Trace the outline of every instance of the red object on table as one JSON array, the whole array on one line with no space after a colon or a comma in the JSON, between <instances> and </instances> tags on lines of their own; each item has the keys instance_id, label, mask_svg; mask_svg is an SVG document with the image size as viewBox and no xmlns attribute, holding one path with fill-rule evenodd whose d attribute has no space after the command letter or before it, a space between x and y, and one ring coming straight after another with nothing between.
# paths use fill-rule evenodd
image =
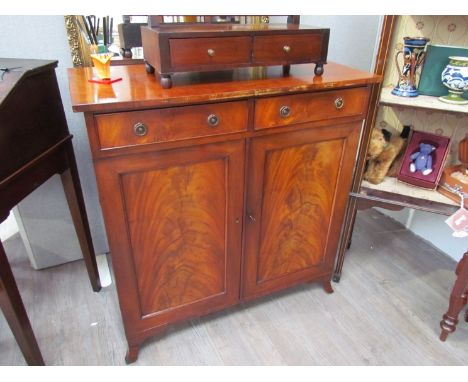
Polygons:
<instances>
[{"instance_id":1,"label":"red object on table","mask_svg":"<svg viewBox=\"0 0 468 382\"><path fill-rule=\"evenodd\" d=\"M102 84L111 84L122 80L122 78L120 77L116 78L104 79L95 78L89 79L88 82Z\"/></svg>"}]
</instances>

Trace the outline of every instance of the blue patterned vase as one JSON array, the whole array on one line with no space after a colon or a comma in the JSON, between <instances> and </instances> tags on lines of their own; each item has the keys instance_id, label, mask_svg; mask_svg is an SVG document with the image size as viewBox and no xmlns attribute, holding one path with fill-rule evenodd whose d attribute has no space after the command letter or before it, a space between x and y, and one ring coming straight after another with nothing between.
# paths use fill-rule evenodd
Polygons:
<instances>
[{"instance_id":1,"label":"blue patterned vase","mask_svg":"<svg viewBox=\"0 0 468 382\"><path fill-rule=\"evenodd\" d=\"M453 56L449 57L449 62L441 74L442 83L449 89L449 94L438 98L440 100L447 103L463 105L464 104L468 104L468 100L462 98L463 92L468 90L468 57Z\"/></svg>"},{"instance_id":2,"label":"blue patterned vase","mask_svg":"<svg viewBox=\"0 0 468 382\"><path fill-rule=\"evenodd\" d=\"M404 97L414 97L418 96L418 92L416 84L416 72L425 59L425 48L430 39L423 37L404 37L404 47L403 51L398 51L395 57L397 67L399 74L399 80L397 86L392 90L392 94ZM403 66L401 71L398 58L401 53L403 56Z\"/></svg>"}]
</instances>

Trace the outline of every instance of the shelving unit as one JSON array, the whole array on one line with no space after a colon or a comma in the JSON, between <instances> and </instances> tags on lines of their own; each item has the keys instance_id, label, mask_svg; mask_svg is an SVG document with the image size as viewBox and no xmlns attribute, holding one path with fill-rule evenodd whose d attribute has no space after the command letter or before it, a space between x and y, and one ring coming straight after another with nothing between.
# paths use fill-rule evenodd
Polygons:
<instances>
[{"instance_id":1,"label":"shelving unit","mask_svg":"<svg viewBox=\"0 0 468 382\"><path fill-rule=\"evenodd\" d=\"M375 185L366 181L362 181L361 192L364 196L365 194L362 190L372 190L382 192L386 192L411 198L424 200L424 201L442 204L450 206L456 206L460 205L456 203L442 194L433 190L420 188L403 183L392 177L386 177L382 183ZM370 191L366 191L367 194L373 193Z\"/></svg>"},{"instance_id":2,"label":"shelving unit","mask_svg":"<svg viewBox=\"0 0 468 382\"><path fill-rule=\"evenodd\" d=\"M452 215L460 206L435 190L418 188L388 177L381 184L375 185L363 180L366 153L372 128L391 127L399 129L404 125L413 125L416 130L423 130L452 137L454 143L463 137L468 125L468 105L454 105L441 102L435 97L419 95L418 97L410 98L396 96L390 93L398 76L394 58L397 51L402 49L403 37L409 35L431 37L431 43L439 44L468 46L468 38L462 33L455 34L456 43L452 34L456 31L457 23L467 21L457 16L385 16L382 27L381 38L376 63L375 73L385 77L382 85L374 87L371 99L372 104L362 138L361 147L347 209L333 278L336 282L340 280L345 254L350 244L354 222L357 210L377 206L392 210L408 208L445 215ZM457 145L452 143L452 147L447 163L454 162L457 157ZM446 40L441 40L445 35L438 29L448 24Z\"/></svg>"},{"instance_id":3,"label":"shelving unit","mask_svg":"<svg viewBox=\"0 0 468 382\"><path fill-rule=\"evenodd\" d=\"M391 92L393 88L391 87L386 87L381 90L380 100L379 103L383 106L393 106L428 110L435 111L440 111L446 113L455 113L468 114L468 105L456 105L445 103L439 100L438 97L434 97L422 95L413 98L394 96Z\"/></svg>"}]
</instances>

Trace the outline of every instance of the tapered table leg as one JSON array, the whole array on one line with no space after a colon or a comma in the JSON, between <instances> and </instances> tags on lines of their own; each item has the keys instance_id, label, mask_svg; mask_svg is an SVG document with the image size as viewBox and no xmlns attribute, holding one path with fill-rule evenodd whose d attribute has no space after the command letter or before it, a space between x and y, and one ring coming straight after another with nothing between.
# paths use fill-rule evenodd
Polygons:
<instances>
[{"instance_id":1,"label":"tapered table leg","mask_svg":"<svg viewBox=\"0 0 468 382\"><path fill-rule=\"evenodd\" d=\"M455 282L451 293L448 311L443 316L440 326L442 330L440 336L440 341L445 341L448 335L456 330L456 326L458 322L458 317L460 312L467 303L468 295L468 252L466 252L458 264L456 271L457 278Z\"/></svg>"},{"instance_id":2,"label":"tapered table leg","mask_svg":"<svg viewBox=\"0 0 468 382\"><path fill-rule=\"evenodd\" d=\"M7 258L3 247L0 242L0 307L8 323L28 365L37 366L43 366L44 362L25 309L15 281Z\"/></svg>"},{"instance_id":3,"label":"tapered table leg","mask_svg":"<svg viewBox=\"0 0 468 382\"><path fill-rule=\"evenodd\" d=\"M69 164L69 168L62 173L61 177L66 197L71 213L72 218L79 241L88 274L93 289L96 293L101 289L101 285L99 276L93 244L88 221L76 163L71 141L66 146L66 152Z\"/></svg>"}]
</instances>

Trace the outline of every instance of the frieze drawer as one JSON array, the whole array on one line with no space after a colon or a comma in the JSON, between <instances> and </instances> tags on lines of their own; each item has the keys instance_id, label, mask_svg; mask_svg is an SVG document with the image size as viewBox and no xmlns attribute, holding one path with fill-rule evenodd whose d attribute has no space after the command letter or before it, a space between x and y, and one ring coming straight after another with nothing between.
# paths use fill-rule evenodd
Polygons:
<instances>
[{"instance_id":1,"label":"frieze drawer","mask_svg":"<svg viewBox=\"0 0 468 382\"><path fill-rule=\"evenodd\" d=\"M253 48L253 63L258 64L267 63L276 60L282 64L290 64L301 63L319 60L321 56L323 47L323 40L321 35L315 34L302 34L300 35L285 35L263 36L258 36L254 37Z\"/></svg>"},{"instance_id":2,"label":"frieze drawer","mask_svg":"<svg viewBox=\"0 0 468 382\"><path fill-rule=\"evenodd\" d=\"M250 61L251 41L250 37L229 37L227 38L208 38L186 39L170 39L169 43L170 47L171 62L174 68L181 69L192 69L198 66L202 66L242 63L247 63Z\"/></svg>"},{"instance_id":3,"label":"frieze drawer","mask_svg":"<svg viewBox=\"0 0 468 382\"><path fill-rule=\"evenodd\" d=\"M100 148L107 149L164 142L170 142L193 138L210 136L245 131L248 123L248 108L247 101L235 101L222 103L186 106L107 114L100 114L95 116L95 121Z\"/></svg>"},{"instance_id":4,"label":"frieze drawer","mask_svg":"<svg viewBox=\"0 0 468 382\"><path fill-rule=\"evenodd\" d=\"M353 89L338 90L316 93L306 93L257 99L255 103L255 116L254 121L256 130L272 128L286 125L325 120L344 117L363 116L367 106L368 88L355 88Z\"/></svg>"}]
</instances>

